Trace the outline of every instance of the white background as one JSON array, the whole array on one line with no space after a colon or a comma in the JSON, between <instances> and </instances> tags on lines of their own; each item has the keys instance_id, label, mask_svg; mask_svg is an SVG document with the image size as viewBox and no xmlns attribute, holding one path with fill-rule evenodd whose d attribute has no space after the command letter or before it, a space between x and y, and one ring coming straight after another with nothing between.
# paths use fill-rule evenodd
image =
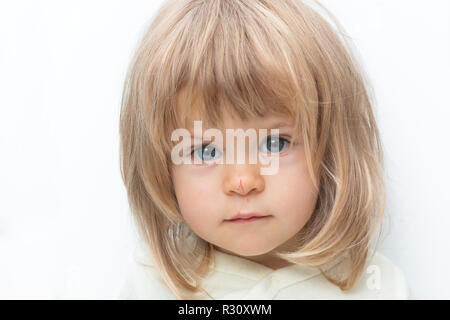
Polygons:
<instances>
[{"instance_id":1,"label":"white background","mask_svg":"<svg viewBox=\"0 0 450 320\"><path fill-rule=\"evenodd\" d=\"M113 299L117 297L134 244L134 232L119 168L119 139L118 130L121 92L126 70L138 41L161 1L136 0L118 1L11 1L0 1L0 299L49 299ZM446 0L421 1L401 0L328 0L323 2L336 16L352 38L375 90L376 100L375 110L385 150L388 181L388 236L379 250L404 271L412 299L450 298L450 213L448 209L450 173L449 130L450 48L450 2Z\"/></svg>"}]
</instances>

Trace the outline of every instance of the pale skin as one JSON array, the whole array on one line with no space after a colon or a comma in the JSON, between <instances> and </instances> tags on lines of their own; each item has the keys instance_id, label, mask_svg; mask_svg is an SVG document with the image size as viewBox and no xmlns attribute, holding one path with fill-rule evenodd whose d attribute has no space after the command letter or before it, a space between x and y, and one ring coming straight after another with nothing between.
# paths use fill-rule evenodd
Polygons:
<instances>
[{"instance_id":1,"label":"pale skin","mask_svg":"<svg viewBox=\"0 0 450 320\"><path fill-rule=\"evenodd\" d=\"M275 270L292 264L274 256L275 252L295 250L297 246L295 237L311 217L316 203L318 194L314 187L307 168L304 145L300 142L293 145L284 143L284 149L276 153L279 158L279 169L275 175L261 175L260 169L261 163L251 164L247 161L243 164L217 164L212 161L199 164L186 164L172 165L171 170L175 192L182 216L186 223L196 235L215 246L218 250L250 260ZM279 136L288 140L294 133L291 118L280 116L270 116L245 122L224 114L224 127L229 129L270 128L275 123L285 122L287 126L279 127ZM240 212L257 212L268 217L255 221L238 224L225 221ZM202 156L202 150L197 153Z\"/></svg>"}]
</instances>

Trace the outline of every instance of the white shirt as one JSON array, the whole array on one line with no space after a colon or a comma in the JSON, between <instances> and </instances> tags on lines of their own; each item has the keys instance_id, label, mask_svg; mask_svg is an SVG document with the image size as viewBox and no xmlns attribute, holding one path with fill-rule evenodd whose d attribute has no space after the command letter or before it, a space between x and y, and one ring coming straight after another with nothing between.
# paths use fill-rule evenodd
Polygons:
<instances>
[{"instance_id":1,"label":"white shirt","mask_svg":"<svg viewBox=\"0 0 450 320\"><path fill-rule=\"evenodd\" d=\"M349 291L345 292L325 278L318 269L299 265L293 265L275 270L249 260L215 250L214 254L216 263L213 267L213 272L203 281L203 286L212 297L217 300L263 299L268 300L339 299L408 299L408 288L403 272L381 253L376 252L371 261L367 263L363 273L355 286ZM151 264L151 259L143 253L135 259L118 299L132 299L171 300L178 299L165 284L155 268ZM340 261L335 261L326 270L332 272L345 265ZM199 294L191 299L212 299L205 295Z\"/></svg>"}]
</instances>

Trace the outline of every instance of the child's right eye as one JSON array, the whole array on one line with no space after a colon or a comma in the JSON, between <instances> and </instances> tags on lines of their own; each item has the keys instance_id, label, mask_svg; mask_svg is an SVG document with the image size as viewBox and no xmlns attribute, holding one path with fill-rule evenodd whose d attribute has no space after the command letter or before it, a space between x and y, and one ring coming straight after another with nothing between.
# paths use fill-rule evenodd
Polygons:
<instances>
[{"instance_id":1,"label":"child's right eye","mask_svg":"<svg viewBox=\"0 0 450 320\"><path fill-rule=\"evenodd\" d=\"M215 156L218 154L220 154L216 157L220 157L221 153L216 147L211 144L205 144L203 145L193 149L191 153L191 157L193 155L195 156L202 161L209 161L214 160Z\"/></svg>"}]
</instances>

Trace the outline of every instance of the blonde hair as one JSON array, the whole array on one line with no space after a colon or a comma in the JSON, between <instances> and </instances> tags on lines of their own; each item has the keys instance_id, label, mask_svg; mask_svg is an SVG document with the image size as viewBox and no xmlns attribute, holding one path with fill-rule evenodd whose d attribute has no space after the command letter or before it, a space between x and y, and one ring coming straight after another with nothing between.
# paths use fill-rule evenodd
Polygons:
<instances>
[{"instance_id":1,"label":"blonde hair","mask_svg":"<svg viewBox=\"0 0 450 320\"><path fill-rule=\"evenodd\" d=\"M309 221L299 233L298 251L278 253L279 257L294 263L318 268L327 279L344 290L350 290L357 282L369 257L371 241L381 226L385 205L384 164L380 137L372 109L368 82L352 52L348 38L335 18L317 1L311 2L328 15L324 16L301 0L172 0L164 3L152 20L135 53L124 84L120 122L120 139L121 171L133 217L163 279L176 296L183 300L193 293L205 292L201 285L212 261L214 246L195 236L183 221L172 184L170 152L174 144L170 139L172 130L184 126L183 120L195 109L209 124L221 123L221 112L231 112L244 119L276 112L292 116L303 140L310 175L319 193L315 209ZM349 259L346 277L333 277L322 270L324 266L345 256ZM182 117L177 111L177 98L184 87L187 91ZM187 248L186 237L194 238L194 247Z\"/></svg>"}]
</instances>

